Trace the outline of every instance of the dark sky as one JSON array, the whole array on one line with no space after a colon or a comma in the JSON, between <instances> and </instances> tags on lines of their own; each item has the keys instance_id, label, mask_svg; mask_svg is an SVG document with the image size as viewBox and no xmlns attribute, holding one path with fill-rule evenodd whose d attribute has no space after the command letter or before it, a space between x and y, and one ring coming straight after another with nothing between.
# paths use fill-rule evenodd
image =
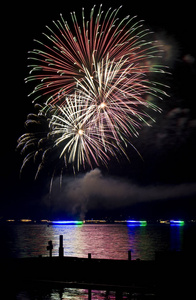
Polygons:
<instances>
[{"instance_id":1,"label":"dark sky","mask_svg":"<svg viewBox=\"0 0 196 300\"><path fill-rule=\"evenodd\" d=\"M2 119L1 126L1 166L0 217L48 217L49 210L53 217L66 217L66 213L71 213L93 217L102 217L109 215L116 217L122 216L163 218L168 217L177 217L196 218L196 185L195 180L196 154L196 104L195 88L196 82L196 44L194 39L195 33L195 18L193 2L179 3L175 6L170 2L161 2L147 1L143 3L138 1L112 1L113 9L123 4L120 14L123 17L129 14L144 20L146 25L155 32L155 36L165 45L165 61L170 68L171 75L167 75L164 79L164 83L168 84L171 88L167 91L170 96L158 104L164 112L155 114L156 123L151 127L144 126L140 131L140 136L132 141L134 146L139 150L143 160L133 148L129 148L130 163L122 158L120 164L112 161L107 168L100 168L93 171L88 170L75 179L70 175L63 179L63 188L59 188L58 179L55 179L52 195L48 195L49 179L46 174L34 182L31 168L19 180L19 173L22 159L19 153L15 151L18 137L24 132L24 124L27 114L33 111L31 100L27 96L31 91L31 87L23 82L28 73L28 51L33 49L35 45L33 39L42 39L42 34L45 30L45 25L51 25L53 20L58 20L60 13L71 23L69 11L76 11L79 20L81 13L81 8L85 6L86 18L95 2L91 1L70 2L57 0L53 2L41 1L26 2L25 4L6 4L2 9L2 16L8 16L4 19L1 38L3 45L3 53L1 58L3 78L1 104ZM110 7L112 2L102 1L104 10Z\"/></svg>"}]
</instances>

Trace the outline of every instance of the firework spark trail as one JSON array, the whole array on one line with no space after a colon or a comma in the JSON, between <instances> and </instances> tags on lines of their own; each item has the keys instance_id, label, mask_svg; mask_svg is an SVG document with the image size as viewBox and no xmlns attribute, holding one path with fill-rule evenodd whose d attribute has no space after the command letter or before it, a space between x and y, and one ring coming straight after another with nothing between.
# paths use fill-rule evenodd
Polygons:
<instances>
[{"instance_id":1,"label":"firework spark trail","mask_svg":"<svg viewBox=\"0 0 196 300\"><path fill-rule=\"evenodd\" d=\"M101 162L107 165L107 161L111 158L109 155L116 156L114 148L118 148L112 142L112 138L107 130L103 130L106 137L104 141L104 148L100 135L100 130L95 122L95 115L93 107L86 105L86 96L85 98L79 94L75 93L74 100L73 97L66 97L66 105L62 107L58 107L57 114L54 114L50 122L51 134L55 139L55 146L63 145L60 157L62 156L66 157L66 161L71 164L76 166L79 171L80 164L85 167L86 161L91 167L93 166L92 161L98 166Z\"/></svg>"},{"instance_id":2,"label":"firework spark trail","mask_svg":"<svg viewBox=\"0 0 196 300\"><path fill-rule=\"evenodd\" d=\"M128 59L127 64L133 67L127 69L132 81L136 73L145 74L150 72L149 67L145 65L147 60L156 55L157 49L151 42L144 40L145 36L149 34L148 29L142 29L141 21L137 21L129 27L128 27L134 18L125 17L118 25L116 16L120 8L111 12L108 10L103 20L102 19L101 5L97 15L94 19L94 8L92 9L90 21L86 23L83 10L83 30L79 27L75 13L71 13L72 19L74 26L75 36L71 31L67 22L61 17L61 21L53 22L56 28L56 32L47 26L51 34L43 34L49 40L49 44L35 40L41 45L41 49L35 49L29 52L34 55L28 58L35 60L38 64L28 65L31 69L30 73L37 73L28 77L26 81L37 80L42 82L35 87L31 94L41 93L33 99L35 100L46 95L52 95L47 102L51 104L64 102L64 96L73 93L76 84L75 79L82 80L85 74L85 67L93 77L94 70L93 65L99 63L102 58L109 56L109 59L117 62L124 57ZM154 72L159 70L161 68L154 68ZM61 97L58 96L61 91Z\"/></svg>"},{"instance_id":3,"label":"firework spark trail","mask_svg":"<svg viewBox=\"0 0 196 300\"><path fill-rule=\"evenodd\" d=\"M119 151L124 151L121 146L117 146L109 131L103 129L105 138L104 143L100 136L100 129L96 126L93 106L87 106L86 95L74 93L76 94L66 98L66 105L62 106L49 106L41 107L37 114L29 114L27 117L26 126L29 130L29 132L22 135L18 140L18 144L17 148L20 149L21 154L25 156L21 168L21 172L27 163L31 161L38 164L35 176L35 180L40 172L50 160L50 156L55 156L54 153L58 153L58 161L60 158L65 166L72 165L74 172L79 170L82 165L85 169L86 163L92 167L102 164L108 165L107 164L111 156L116 156ZM60 166L60 172L62 172L62 166ZM51 172L53 177L55 170ZM57 169L55 165L53 169Z\"/></svg>"},{"instance_id":4,"label":"firework spark trail","mask_svg":"<svg viewBox=\"0 0 196 300\"><path fill-rule=\"evenodd\" d=\"M47 156L53 148L53 141L47 137L49 137L48 132L49 134L48 127L48 118L52 113L51 107L49 107L47 112L42 113L43 107L39 105L36 105L36 109L38 106L39 113L29 114L25 123L25 127L27 128L29 132L21 135L17 142L17 148L24 157L22 165L20 171L21 174L23 170L27 163L32 162L38 165L35 176L35 180L36 179L40 171L45 165L47 162Z\"/></svg>"},{"instance_id":5,"label":"firework spark trail","mask_svg":"<svg viewBox=\"0 0 196 300\"><path fill-rule=\"evenodd\" d=\"M135 17L128 16L120 21L117 17L120 8L113 10L109 9L104 15L101 4L96 15L94 6L91 11L90 20L86 21L83 8L82 12L82 27L79 26L75 12L71 13L73 25L73 31L61 15L61 20L53 21L54 29L47 26L48 34L43 33L48 43L35 40L40 48L29 52L34 63L29 65L31 71L25 82L33 81L38 82L31 94L34 100L42 105L37 115L29 115L25 125L43 125L41 117L45 117L46 131L29 132L21 136L18 142L18 148L22 148L21 153L26 155L23 161L22 169L30 159L36 161L41 152L41 158L36 175L37 176L47 160L47 156L54 152L58 153L59 160L63 160L66 166L70 164L79 171L82 165L85 169L86 163L92 167L102 164L106 165L112 155L117 159L120 152L128 158L125 149L131 142L132 135L138 136L138 131L144 122L148 124L149 118L154 121L145 110L149 108L156 111L161 111L155 104L149 101L149 96L159 98L167 93L161 90L164 85L152 80L152 74L165 72L162 66L154 63L160 52L155 43L149 40L150 31L143 27L143 21L137 21Z\"/></svg>"},{"instance_id":6,"label":"firework spark trail","mask_svg":"<svg viewBox=\"0 0 196 300\"><path fill-rule=\"evenodd\" d=\"M103 123L105 124L105 128L108 128L114 138L118 141L119 133L122 138L122 133L126 134L126 139L133 134L137 136L138 135L137 128L140 128L140 122L145 120L144 116L145 116L144 112L137 109L140 104L150 108L150 103L146 101L142 98L143 93L147 93L147 87L144 83L141 85L140 74L136 74L133 80L132 77L133 84L130 86L130 80L126 77L128 68L131 68L131 66L126 67L126 69L123 69L123 65L127 63L127 59L122 59L117 63L109 61L107 56L105 63L103 59L95 68L94 76L91 76L88 70L84 69L86 73L85 77L82 81L76 80L78 84L77 86L78 90L82 91L87 94L86 98L90 99L90 105L93 105L96 117L96 123L98 128L100 128L100 134L104 132L103 127ZM159 108L154 107L155 110ZM152 94L151 90L149 94Z\"/></svg>"}]
</instances>

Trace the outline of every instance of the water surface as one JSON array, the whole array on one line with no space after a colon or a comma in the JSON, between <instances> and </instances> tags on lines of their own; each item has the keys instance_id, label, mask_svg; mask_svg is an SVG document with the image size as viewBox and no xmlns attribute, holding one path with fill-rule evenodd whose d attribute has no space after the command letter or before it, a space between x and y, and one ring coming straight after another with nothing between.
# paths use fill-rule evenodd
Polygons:
<instances>
[{"instance_id":1,"label":"water surface","mask_svg":"<svg viewBox=\"0 0 196 300\"><path fill-rule=\"evenodd\" d=\"M93 258L122 259L128 259L128 251L131 251L132 259L154 260L156 251L178 250L191 250L195 242L195 226L186 225L184 226L172 226L164 224L149 224L146 226L130 226L119 224L85 224L81 226L71 225L54 225L49 226L42 224L0 224L0 238L1 242L0 253L1 257L15 257L20 258L25 257L46 256L50 255L47 250L48 241L52 239L53 245L53 255L57 256L59 249L59 235L63 235L64 245L64 256L87 257L89 252ZM25 288L21 288L14 292L13 299L22 300L62 300L69 299L74 300L85 299L89 299L89 291L84 289L68 288L65 287L57 288L50 286L45 287L41 285ZM105 292L107 291L91 290L91 299L96 300L117 299L114 291ZM124 292L121 299L140 299L135 296L135 298ZM145 295L150 299L155 299L155 295Z\"/></svg>"},{"instance_id":2,"label":"water surface","mask_svg":"<svg viewBox=\"0 0 196 300\"><path fill-rule=\"evenodd\" d=\"M151 260L155 258L155 251L182 250L184 238L184 226L155 225L139 226L131 226L115 224L85 224L80 226L72 225L53 225L49 226L41 224L14 224L4 226L1 232L1 241L3 240L3 246L0 250L1 255L12 257L20 257L47 256L48 252L46 249L50 239L53 243L53 255L58 255L59 243L59 235L63 235L64 247L64 256L87 257L90 252L93 258L124 259L128 259L128 251L131 249L132 259Z\"/></svg>"}]
</instances>

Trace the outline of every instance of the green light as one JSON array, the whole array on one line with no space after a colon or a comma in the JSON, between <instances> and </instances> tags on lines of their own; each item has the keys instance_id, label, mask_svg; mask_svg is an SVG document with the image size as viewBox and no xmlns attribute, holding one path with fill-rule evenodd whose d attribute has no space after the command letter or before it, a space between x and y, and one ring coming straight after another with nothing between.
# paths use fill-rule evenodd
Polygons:
<instances>
[{"instance_id":1,"label":"green light","mask_svg":"<svg viewBox=\"0 0 196 300\"><path fill-rule=\"evenodd\" d=\"M147 225L147 221L140 221L140 225L142 226L146 226Z\"/></svg>"},{"instance_id":2,"label":"green light","mask_svg":"<svg viewBox=\"0 0 196 300\"><path fill-rule=\"evenodd\" d=\"M173 225L182 226L186 223L184 221L178 220L170 220L170 225Z\"/></svg>"},{"instance_id":3,"label":"green light","mask_svg":"<svg viewBox=\"0 0 196 300\"><path fill-rule=\"evenodd\" d=\"M52 221L51 223L55 225L82 225L83 223L83 221Z\"/></svg>"},{"instance_id":4,"label":"green light","mask_svg":"<svg viewBox=\"0 0 196 300\"><path fill-rule=\"evenodd\" d=\"M132 220L128 220L127 223L129 226L146 226L147 225L147 221L140 221Z\"/></svg>"}]
</instances>

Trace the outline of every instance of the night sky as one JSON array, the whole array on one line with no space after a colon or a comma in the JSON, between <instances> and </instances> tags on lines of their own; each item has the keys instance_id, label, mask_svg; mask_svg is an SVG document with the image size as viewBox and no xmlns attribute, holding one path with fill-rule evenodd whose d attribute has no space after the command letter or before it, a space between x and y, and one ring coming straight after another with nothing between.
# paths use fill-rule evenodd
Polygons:
<instances>
[{"instance_id":1,"label":"night sky","mask_svg":"<svg viewBox=\"0 0 196 300\"><path fill-rule=\"evenodd\" d=\"M55 177L52 191L49 196L49 178L46 171L35 182L33 169L27 167L20 179L20 168L22 161L20 153L16 151L17 139L25 132L24 123L28 114L34 111L33 105L27 96L32 90L32 85L24 83L24 79L28 74L28 52L36 46L32 39L43 40L42 33L46 31L45 25L51 26L53 20L58 20L61 12L70 25L72 23L69 11L75 11L79 21L81 14L81 10L84 5L86 20L95 1L81 1L76 4L72 1L57 1L52 2L44 1L35 1L12 5L8 3L2 9L2 16L6 16L2 28L1 37L3 54L1 58L3 78L1 102L1 163L0 218L66 218L70 217L103 218L107 217L118 218L136 217L141 218L196 218L196 155L196 98L195 94L196 78L196 60L195 21L193 2L189 1L175 5L170 2L157 2L147 1L143 3L138 1L112 1L113 9L123 5L119 15L123 17L129 14L144 20L146 25L154 32L154 36L163 43L165 51L163 59L170 69L170 73L163 78L163 83L171 86L167 91L169 96L156 103L164 112L152 114L156 121L152 127L142 126L139 138L133 138L132 142L139 152L141 158L132 146L128 150L130 162L122 157L120 163L111 160L107 168L101 166L93 170L88 169L75 177L67 171L60 189L59 179ZM110 7L111 2L102 1L105 12Z\"/></svg>"}]
</instances>

